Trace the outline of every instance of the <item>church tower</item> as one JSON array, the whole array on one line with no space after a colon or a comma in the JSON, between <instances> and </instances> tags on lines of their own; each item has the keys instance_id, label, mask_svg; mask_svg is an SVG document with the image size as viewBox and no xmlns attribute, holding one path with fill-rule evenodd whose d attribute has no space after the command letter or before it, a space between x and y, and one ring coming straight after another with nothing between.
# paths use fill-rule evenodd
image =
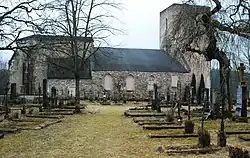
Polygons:
<instances>
[{"instance_id":1,"label":"church tower","mask_svg":"<svg viewBox=\"0 0 250 158\"><path fill-rule=\"evenodd\" d=\"M211 62L206 60L204 56L194 52L187 51L186 48L191 43L192 47L194 47L200 50L204 48L208 45L208 39L205 34L200 35L199 32L206 30L199 24L199 20L196 18L200 15L210 11L209 7L184 4L174 4L160 12L160 48L163 49L174 58L181 62L189 72L188 77L191 83L191 77L193 73L196 75L197 87L198 87L200 80L201 74L203 74L205 79L205 84L206 88L210 88L211 86L210 76Z\"/></svg>"}]
</instances>

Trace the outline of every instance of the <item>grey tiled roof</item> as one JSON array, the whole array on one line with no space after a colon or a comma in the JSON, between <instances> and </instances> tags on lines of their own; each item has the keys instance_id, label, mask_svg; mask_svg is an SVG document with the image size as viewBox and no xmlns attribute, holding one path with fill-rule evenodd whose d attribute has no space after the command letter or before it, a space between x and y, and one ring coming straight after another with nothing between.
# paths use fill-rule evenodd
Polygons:
<instances>
[{"instance_id":1,"label":"grey tiled roof","mask_svg":"<svg viewBox=\"0 0 250 158\"><path fill-rule=\"evenodd\" d=\"M75 69L74 68L74 62L73 58L51 58L49 59L48 60L48 68L47 75L48 79L73 79L75 78L74 73L73 73ZM90 64L89 61L86 61L86 64L80 66L79 71L80 75L80 79L90 79L91 77L90 69L89 64ZM79 59L77 63L80 63L80 59Z\"/></svg>"},{"instance_id":2,"label":"grey tiled roof","mask_svg":"<svg viewBox=\"0 0 250 158\"><path fill-rule=\"evenodd\" d=\"M122 48L121 48L99 47L101 48L95 48L97 49L91 60L92 61L92 65L91 67L93 71L129 71L150 72L176 72L183 73L188 72L180 63L163 50L149 49L142 49Z\"/></svg>"},{"instance_id":3,"label":"grey tiled roof","mask_svg":"<svg viewBox=\"0 0 250 158\"><path fill-rule=\"evenodd\" d=\"M35 34L37 35L33 35L18 39L18 41L33 40L46 41L44 42L55 41L68 41L72 38L70 36L56 35L39 35ZM80 36L76 37L77 42L78 41L89 42L93 42L93 38L89 37L83 37Z\"/></svg>"}]
</instances>

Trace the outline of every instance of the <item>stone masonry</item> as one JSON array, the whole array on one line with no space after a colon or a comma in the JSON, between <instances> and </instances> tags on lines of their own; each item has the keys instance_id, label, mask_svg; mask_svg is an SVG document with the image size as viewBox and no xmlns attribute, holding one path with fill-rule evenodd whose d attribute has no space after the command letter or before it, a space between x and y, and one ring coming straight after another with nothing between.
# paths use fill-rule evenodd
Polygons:
<instances>
[{"instance_id":1,"label":"stone masonry","mask_svg":"<svg viewBox=\"0 0 250 158\"><path fill-rule=\"evenodd\" d=\"M137 98L148 98L149 96L149 92L147 88L150 76L154 76L156 80L156 83L160 86L159 91L159 93L163 94L165 97L168 90L168 86L172 95L176 90L177 89L171 87L171 77L172 75L177 76L182 76L178 79L180 79L181 87L186 87L184 86L190 84L191 79L189 75L184 74L172 73L156 72L158 73L152 72L139 72L117 71L92 71L92 80L81 80L80 83L80 95L83 97L84 93L95 92L95 96L99 92L103 92L104 77L108 74L112 76L113 80L113 82L116 82L119 78L123 78L125 83L125 78L130 75L134 76L135 84L135 91L133 92ZM75 81L73 80L64 80L52 79L54 80L49 80L48 84L50 90L53 86L60 90L63 89L68 89L71 87L75 87ZM110 93L113 95L118 90L114 87L112 92Z\"/></svg>"}]
</instances>

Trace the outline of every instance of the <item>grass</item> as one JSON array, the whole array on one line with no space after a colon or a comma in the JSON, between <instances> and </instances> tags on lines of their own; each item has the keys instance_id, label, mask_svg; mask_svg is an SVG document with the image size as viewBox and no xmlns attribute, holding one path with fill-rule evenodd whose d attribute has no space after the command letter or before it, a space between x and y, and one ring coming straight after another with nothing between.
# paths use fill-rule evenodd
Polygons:
<instances>
[{"instance_id":1,"label":"grass","mask_svg":"<svg viewBox=\"0 0 250 158\"><path fill-rule=\"evenodd\" d=\"M132 118L125 118L123 115L124 110L128 109L132 105L120 106L98 106L91 104L88 109L97 111L97 114L93 115L75 115L67 117L63 122L38 131L22 131L21 133L13 135L8 135L3 139L0 140L0 149L1 157L23 157L27 158L32 157L75 157L108 158L112 157L116 158L120 157L123 158L138 158L171 157L175 156L168 156L167 153L160 153L156 152L156 149L161 146L165 147L187 145L196 145L197 141L197 138L173 139L151 139L146 136L153 131L144 131L142 127L134 123ZM180 155L176 157L196 158L204 157L227 157L228 154L224 149L214 154L202 155ZM241 146L250 147L250 143L240 143L236 137L229 137L228 142L236 145L241 144ZM183 133L183 130L164 130L159 132L178 133ZM211 129L216 129L215 123L205 123L205 126L211 126ZM216 143L216 137L213 136L212 143ZM196 122L197 126L200 122Z\"/></svg>"}]
</instances>

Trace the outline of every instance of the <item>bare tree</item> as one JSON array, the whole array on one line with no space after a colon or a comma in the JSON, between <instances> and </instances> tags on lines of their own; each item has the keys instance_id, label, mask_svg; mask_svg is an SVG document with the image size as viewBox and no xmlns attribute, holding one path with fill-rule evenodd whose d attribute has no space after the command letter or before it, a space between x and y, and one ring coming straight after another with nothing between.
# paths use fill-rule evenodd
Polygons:
<instances>
[{"instance_id":1,"label":"bare tree","mask_svg":"<svg viewBox=\"0 0 250 158\"><path fill-rule=\"evenodd\" d=\"M39 15L43 17L44 25L41 27L46 28L47 35L53 35L65 37L68 37L67 40L55 41L51 43L48 42L37 44L37 48L49 49L54 51L53 54L44 54L49 62L54 65L58 66L71 71L74 76L75 84L75 102L78 103L80 99L80 90L79 86L80 82L80 73L82 68L89 64L89 60L90 56L94 54L98 49L98 47L104 44L109 44L108 37L117 33L121 33L121 30L116 28L112 27L112 20L118 20L115 16L111 14L112 10L121 10L121 4L110 0L53 0L43 5L45 9L43 13ZM58 60L49 60L50 57L59 59L60 58L67 58L72 61L73 65L69 66L65 64L58 62ZM96 41L94 44L92 40Z\"/></svg>"},{"instance_id":2,"label":"bare tree","mask_svg":"<svg viewBox=\"0 0 250 158\"><path fill-rule=\"evenodd\" d=\"M3 0L1 1L0 10L1 8L0 15L0 46L0 50L13 50L17 48L16 44L15 44L18 39L28 33L28 34L36 32L42 32L43 30L38 23L39 17L35 16L36 14L35 12L41 9L42 9L37 0L19 0L11 1Z\"/></svg>"}]
</instances>

